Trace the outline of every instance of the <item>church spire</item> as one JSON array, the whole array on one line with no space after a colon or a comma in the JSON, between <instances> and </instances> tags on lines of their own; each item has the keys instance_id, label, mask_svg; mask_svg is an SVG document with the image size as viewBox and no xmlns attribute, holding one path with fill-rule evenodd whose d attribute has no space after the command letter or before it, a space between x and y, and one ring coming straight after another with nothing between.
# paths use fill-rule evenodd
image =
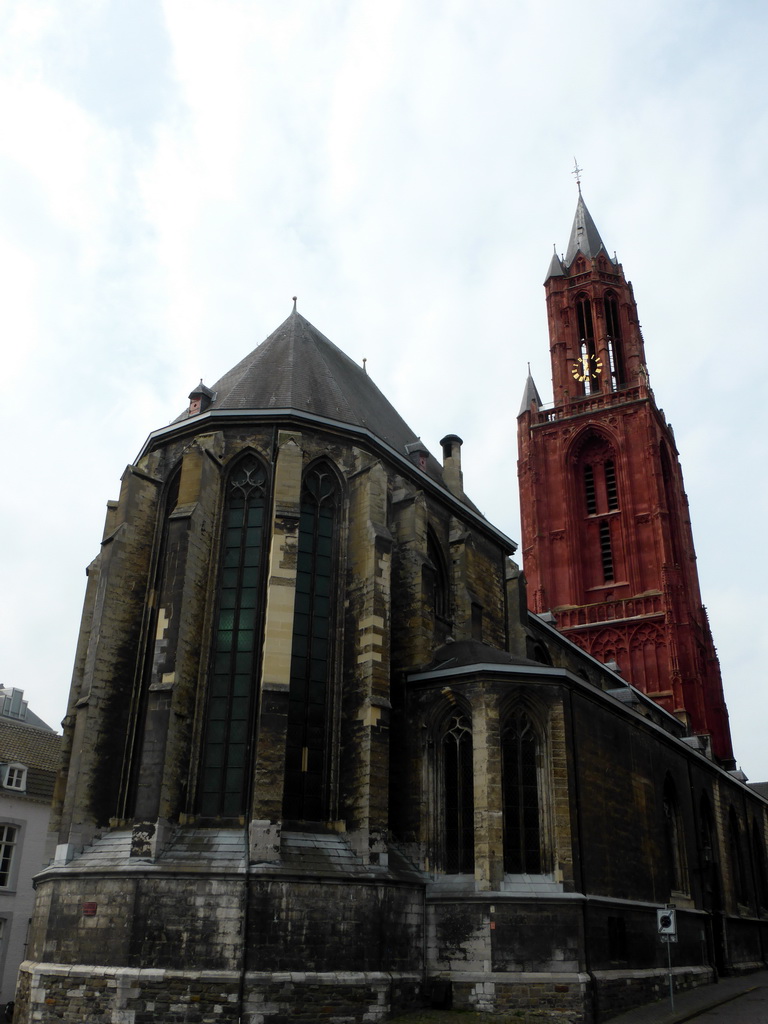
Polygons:
<instances>
[{"instance_id":1,"label":"church spire","mask_svg":"<svg viewBox=\"0 0 768 1024\"><path fill-rule=\"evenodd\" d=\"M579 251L586 257L591 259L596 257L601 250L606 249L595 224L584 202L580 191L568 246L565 257L565 264L569 266Z\"/></svg>"},{"instance_id":2,"label":"church spire","mask_svg":"<svg viewBox=\"0 0 768 1024\"><path fill-rule=\"evenodd\" d=\"M565 260L553 256L546 287L554 408L542 411L529 373L518 423L523 560L533 611L553 613L557 627L601 662L616 661L623 676L669 711L688 722L693 732L711 735L714 754L728 767L733 757L719 667L700 594L688 505L674 437L648 386L644 345L632 288L619 262L610 258L580 193Z\"/></svg>"}]
</instances>

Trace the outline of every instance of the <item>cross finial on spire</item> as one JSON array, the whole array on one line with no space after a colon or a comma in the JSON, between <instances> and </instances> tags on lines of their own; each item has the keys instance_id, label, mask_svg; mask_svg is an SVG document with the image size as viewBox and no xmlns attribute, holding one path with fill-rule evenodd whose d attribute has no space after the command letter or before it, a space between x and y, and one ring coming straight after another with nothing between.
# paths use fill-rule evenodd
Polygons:
<instances>
[{"instance_id":1,"label":"cross finial on spire","mask_svg":"<svg viewBox=\"0 0 768 1024\"><path fill-rule=\"evenodd\" d=\"M293 296L292 298L293 304L293 312L295 313L297 310L297 296Z\"/></svg>"},{"instance_id":2,"label":"cross finial on spire","mask_svg":"<svg viewBox=\"0 0 768 1024\"><path fill-rule=\"evenodd\" d=\"M579 195L581 195L581 181L580 176L582 172L582 168L579 167L576 157L574 157L574 169L571 173L573 174L576 179Z\"/></svg>"}]
</instances>

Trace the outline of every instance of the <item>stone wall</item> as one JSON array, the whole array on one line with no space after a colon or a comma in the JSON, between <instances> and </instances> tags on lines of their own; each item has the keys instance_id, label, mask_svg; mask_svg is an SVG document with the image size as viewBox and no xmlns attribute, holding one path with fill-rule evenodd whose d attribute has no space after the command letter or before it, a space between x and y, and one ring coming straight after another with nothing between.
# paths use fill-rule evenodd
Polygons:
<instances>
[{"instance_id":1,"label":"stone wall","mask_svg":"<svg viewBox=\"0 0 768 1024\"><path fill-rule=\"evenodd\" d=\"M392 975L381 972L289 972L271 973L249 972L242 977L233 971L176 971L157 969L107 968L87 966L42 965L27 961L22 966L16 1002L17 1018L48 1024L159 1024L235 1024L307 1024L382 1021L392 1013L404 1011L418 1003L421 993L421 977L417 974Z\"/></svg>"}]
</instances>

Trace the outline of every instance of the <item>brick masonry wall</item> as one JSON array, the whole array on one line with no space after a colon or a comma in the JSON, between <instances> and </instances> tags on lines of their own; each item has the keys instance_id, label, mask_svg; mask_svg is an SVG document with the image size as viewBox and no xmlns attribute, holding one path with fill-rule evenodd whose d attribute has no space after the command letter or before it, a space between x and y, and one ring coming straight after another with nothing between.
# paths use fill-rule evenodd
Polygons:
<instances>
[{"instance_id":1,"label":"brick masonry wall","mask_svg":"<svg viewBox=\"0 0 768 1024\"><path fill-rule=\"evenodd\" d=\"M322 1022L352 1024L380 1021L419 1004L422 993L421 975L407 974L333 972L318 974L308 972L248 973L241 979L239 972L139 970L124 968L65 967L27 962L22 967L16 1001L16 1021L46 1024L160 1024L222 1024L239 1021L245 1024L316 1024Z\"/></svg>"}]
</instances>

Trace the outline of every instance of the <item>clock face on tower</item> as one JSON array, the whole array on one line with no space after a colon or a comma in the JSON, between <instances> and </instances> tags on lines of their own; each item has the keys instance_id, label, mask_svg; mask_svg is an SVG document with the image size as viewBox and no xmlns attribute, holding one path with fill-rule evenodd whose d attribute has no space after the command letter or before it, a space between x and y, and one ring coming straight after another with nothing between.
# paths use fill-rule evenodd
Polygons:
<instances>
[{"instance_id":1,"label":"clock face on tower","mask_svg":"<svg viewBox=\"0 0 768 1024\"><path fill-rule=\"evenodd\" d=\"M603 367L602 360L597 356L593 354L585 354L572 362L571 369L572 376L578 381L583 382L588 379L596 379L602 371Z\"/></svg>"}]
</instances>

